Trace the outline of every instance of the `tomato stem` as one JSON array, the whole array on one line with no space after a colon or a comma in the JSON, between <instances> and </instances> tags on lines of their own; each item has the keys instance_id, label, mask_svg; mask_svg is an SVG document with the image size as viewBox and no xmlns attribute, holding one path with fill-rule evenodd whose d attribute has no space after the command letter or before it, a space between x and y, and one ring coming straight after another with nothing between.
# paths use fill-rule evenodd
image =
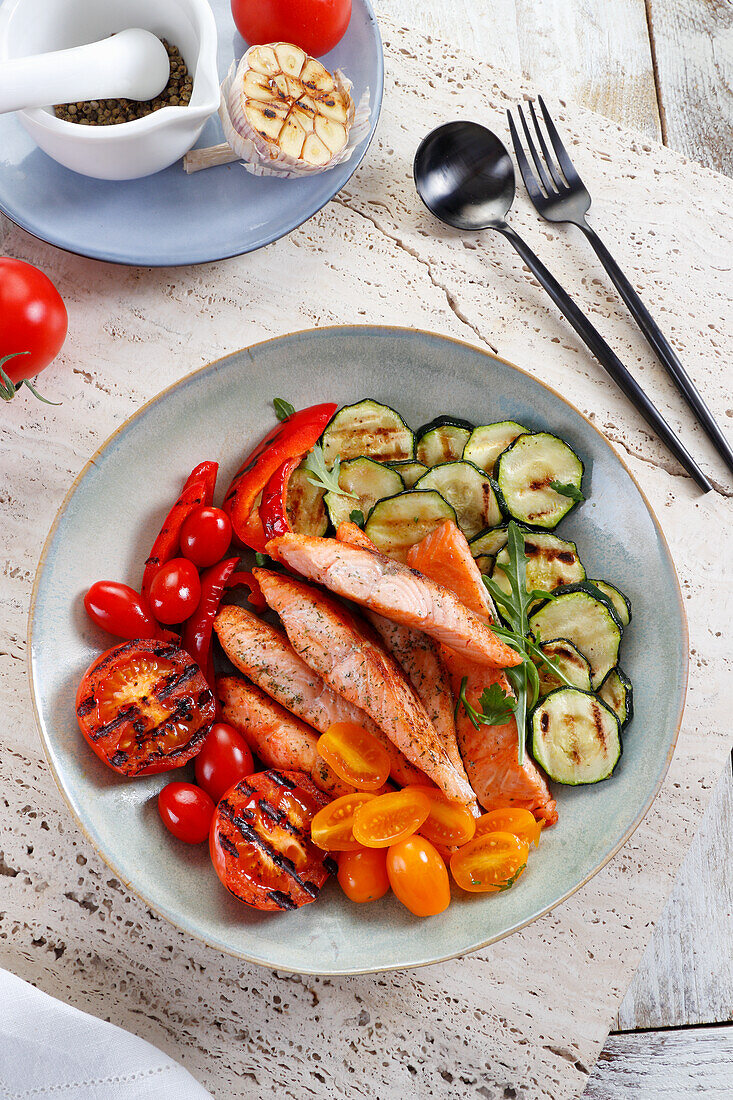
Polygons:
<instances>
[{"instance_id":1,"label":"tomato stem","mask_svg":"<svg viewBox=\"0 0 733 1100\"><path fill-rule=\"evenodd\" d=\"M17 383L12 380L3 368L5 363L16 356L31 354L27 351L8 354L0 359L0 399L8 401L15 397L18 391L25 385L36 398L44 403L51 405L60 405L60 402L54 402L42 396L36 389L29 379L24 379Z\"/></svg>"}]
</instances>

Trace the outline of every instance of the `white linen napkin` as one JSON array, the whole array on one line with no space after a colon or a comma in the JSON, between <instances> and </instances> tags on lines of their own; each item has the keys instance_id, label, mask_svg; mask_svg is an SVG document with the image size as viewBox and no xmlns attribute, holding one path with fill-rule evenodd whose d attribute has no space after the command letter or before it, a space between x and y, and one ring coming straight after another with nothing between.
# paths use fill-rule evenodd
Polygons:
<instances>
[{"instance_id":1,"label":"white linen napkin","mask_svg":"<svg viewBox=\"0 0 733 1100\"><path fill-rule=\"evenodd\" d=\"M122 1029L88 1015L45 994L7 971L0 970L0 1097L4 1100L111 1100L210 1100L212 1096L181 1066L154 1046Z\"/></svg>"}]
</instances>

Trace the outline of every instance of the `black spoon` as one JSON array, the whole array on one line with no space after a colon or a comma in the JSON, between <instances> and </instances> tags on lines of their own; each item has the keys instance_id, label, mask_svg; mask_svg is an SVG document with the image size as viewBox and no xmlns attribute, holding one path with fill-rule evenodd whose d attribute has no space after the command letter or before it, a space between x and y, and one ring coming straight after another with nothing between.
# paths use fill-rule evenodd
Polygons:
<instances>
[{"instance_id":1,"label":"black spoon","mask_svg":"<svg viewBox=\"0 0 733 1100\"><path fill-rule=\"evenodd\" d=\"M605 340L533 251L505 220L515 195L515 174L509 152L497 136L480 124L469 122L452 122L439 127L425 137L416 151L413 168L416 189L426 207L440 220L455 228L470 231L492 229L502 234L513 246L560 310L611 377L702 490L711 491L712 485L657 409Z\"/></svg>"}]
</instances>

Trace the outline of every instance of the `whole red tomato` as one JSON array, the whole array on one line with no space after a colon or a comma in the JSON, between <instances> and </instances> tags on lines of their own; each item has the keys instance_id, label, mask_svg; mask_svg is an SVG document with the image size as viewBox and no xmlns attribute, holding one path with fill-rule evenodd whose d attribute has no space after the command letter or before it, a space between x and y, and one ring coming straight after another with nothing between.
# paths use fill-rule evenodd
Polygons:
<instances>
[{"instance_id":1,"label":"whole red tomato","mask_svg":"<svg viewBox=\"0 0 733 1100\"><path fill-rule=\"evenodd\" d=\"M181 554L199 567L209 567L219 562L230 546L232 535L231 521L228 515L220 509L212 506L202 505L191 512L183 522L179 539Z\"/></svg>"},{"instance_id":2,"label":"whole red tomato","mask_svg":"<svg viewBox=\"0 0 733 1100\"><path fill-rule=\"evenodd\" d=\"M254 770L252 754L245 740L237 730L228 724L217 722L212 727L195 759L195 773L197 782L211 797L217 803L228 790L241 780L251 775Z\"/></svg>"},{"instance_id":3,"label":"whole red tomato","mask_svg":"<svg viewBox=\"0 0 733 1100\"><path fill-rule=\"evenodd\" d=\"M0 257L0 359L12 355L3 365L3 369L14 383L33 377L50 364L60 351L67 333L68 317L62 298L53 283L42 271L23 261L7 257Z\"/></svg>"},{"instance_id":4,"label":"whole red tomato","mask_svg":"<svg viewBox=\"0 0 733 1100\"><path fill-rule=\"evenodd\" d=\"M84 597L84 605L87 613L94 623L117 637L128 639L160 637L161 632L142 597L130 587L120 582L108 581L97 581L90 587Z\"/></svg>"},{"instance_id":5,"label":"whole red tomato","mask_svg":"<svg viewBox=\"0 0 733 1100\"><path fill-rule=\"evenodd\" d=\"M150 608L158 622L168 625L182 622L196 610L201 596L201 586L198 571L193 563L184 558L174 558L159 568L155 574L150 586L149 597Z\"/></svg>"},{"instance_id":6,"label":"whole red tomato","mask_svg":"<svg viewBox=\"0 0 733 1100\"><path fill-rule=\"evenodd\" d=\"M314 56L321 56L334 48L346 32L351 16L351 0L232 0L232 10L234 21L241 35L249 45L254 45L280 41L293 43Z\"/></svg>"},{"instance_id":7,"label":"whole red tomato","mask_svg":"<svg viewBox=\"0 0 733 1100\"><path fill-rule=\"evenodd\" d=\"M158 807L161 818L167 829L180 840L190 844L202 843L208 838L211 821L215 809L214 804L208 794L195 785L181 782L170 782L159 792Z\"/></svg>"}]
</instances>

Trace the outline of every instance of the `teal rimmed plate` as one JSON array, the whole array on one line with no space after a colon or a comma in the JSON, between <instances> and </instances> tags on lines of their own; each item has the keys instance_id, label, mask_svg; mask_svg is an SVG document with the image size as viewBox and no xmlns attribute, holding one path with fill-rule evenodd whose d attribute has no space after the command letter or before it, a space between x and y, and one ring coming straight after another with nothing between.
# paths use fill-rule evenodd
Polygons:
<instances>
[{"instance_id":1,"label":"teal rimmed plate","mask_svg":"<svg viewBox=\"0 0 733 1100\"><path fill-rule=\"evenodd\" d=\"M100 448L75 481L59 511L44 548L35 581L29 620L31 681L36 713L48 762L77 823L123 883L179 928L223 951L282 971L339 974L419 966L472 951L521 928L572 894L609 860L640 822L655 797L670 763L682 714L687 679L688 637L678 582L662 531L634 478L595 427L558 394L505 361L454 340L414 330L373 327L347 327L308 331L268 341L213 363L178 382L141 409ZM190 468L206 457L221 462L220 492L244 452L272 424L272 397L283 396L297 407L324 400L346 403L368 396L395 406L414 427L445 411L478 423L508 418L562 435L585 460L588 500L561 525L560 532L577 543L589 576L609 578L631 597L635 615L622 643L622 661L635 686L635 717L624 733L624 753L612 779L592 787L554 787L561 819L544 836L523 877L509 892L489 896L456 894L447 912L419 921L391 897L366 906L351 905L331 882L318 902L295 913L266 915L249 910L228 895L215 876L205 847L192 849L175 841L159 822L155 798L169 775L126 781L105 768L82 741L74 715L74 691L87 665L111 640L87 621L80 600L95 579L112 578L139 585L142 563L165 510Z\"/></svg>"}]
</instances>

